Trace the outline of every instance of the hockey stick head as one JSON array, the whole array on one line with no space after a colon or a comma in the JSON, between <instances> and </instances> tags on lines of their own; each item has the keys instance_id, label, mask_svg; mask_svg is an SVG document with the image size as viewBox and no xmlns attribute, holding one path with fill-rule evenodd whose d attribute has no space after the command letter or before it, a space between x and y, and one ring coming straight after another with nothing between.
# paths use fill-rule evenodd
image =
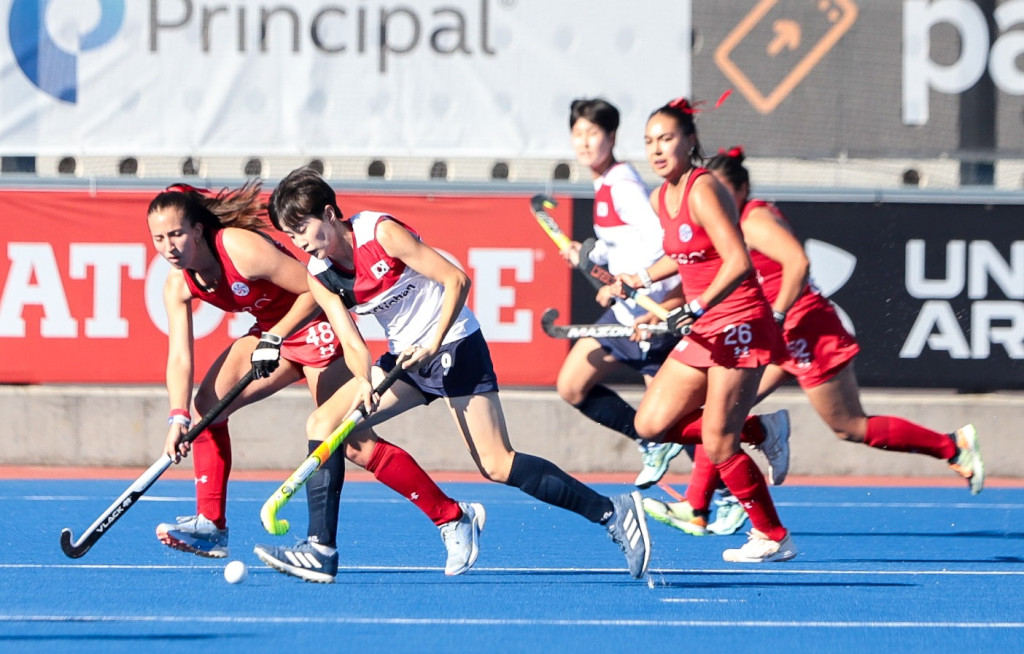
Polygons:
<instances>
[{"instance_id":1,"label":"hockey stick head","mask_svg":"<svg viewBox=\"0 0 1024 654\"><path fill-rule=\"evenodd\" d=\"M60 543L62 550L67 557L72 558L79 558L85 554L91 547L91 543L86 543L76 546L74 543L74 538L72 532L69 528L64 528L61 533L60 539Z\"/></svg>"},{"instance_id":2,"label":"hockey stick head","mask_svg":"<svg viewBox=\"0 0 1024 654\"><path fill-rule=\"evenodd\" d=\"M541 213L558 206L557 200L545 194L535 194L531 199L531 208L534 213Z\"/></svg>"},{"instance_id":3,"label":"hockey stick head","mask_svg":"<svg viewBox=\"0 0 1024 654\"><path fill-rule=\"evenodd\" d=\"M542 315L540 322L545 333L551 334L554 322L559 316L559 310L552 308L546 308Z\"/></svg>"}]
</instances>

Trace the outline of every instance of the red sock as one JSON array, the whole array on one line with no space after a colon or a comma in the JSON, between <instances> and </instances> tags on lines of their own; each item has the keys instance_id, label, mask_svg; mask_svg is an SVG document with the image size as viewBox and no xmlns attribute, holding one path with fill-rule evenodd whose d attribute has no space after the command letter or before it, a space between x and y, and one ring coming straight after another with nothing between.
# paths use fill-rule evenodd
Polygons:
<instances>
[{"instance_id":1,"label":"red sock","mask_svg":"<svg viewBox=\"0 0 1024 654\"><path fill-rule=\"evenodd\" d=\"M788 532L782 525L769 492L765 479L759 468L745 452L741 451L716 466L727 487L740 501L747 512L753 526L773 541L781 541Z\"/></svg>"},{"instance_id":2,"label":"red sock","mask_svg":"<svg viewBox=\"0 0 1024 654\"><path fill-rule=\"evenodd\" d=\"M918 453L946 460L953 458L957 453L957 448L953 440L948 435L935 432L901 418L890 416L873 416L868 418L868 422L865 437L865 444L874 448L901 452Z\"/></svg>"},{"instance_id":3,"label":"red sock","mask_svg":"<svg viewBox=\"0 0 1024 654\"><path fill-rule=\"evenodd\" d=\"M686 498L695 512L709 512L710 508L711 498L721 478L713 463L709 459L703 446L698 444L695 449L692 468L689 483L686 490Z\"/></svg>"},{"instance_id":4,"label":"red sock","mask_svg":"<svg viewBox=\"0 0 1024 654\"><path fill-rule=\"evenodd\" d=\"M192 454L196 488L197 512L213 522L220 529L226 528L226 512L227 486L232 464L232 454L227 421L211 425L200 434L192 444Z\"/></svg>"},{"instance_id":5,"label":"red sock","mask_svg":"<svg viewBox=\"0 0 1024 654\"><path fill-rule=\"evenodd\" d=\"M681 420L667 430L662 439L663 442L680 443L690 445L699 445L702 441L701 431L703 410L701 409L684 416ZM741 434L741 441L753 445L760 445L765 439L764 431L760 421L756 415L746 417Z\"/></svg>"},{"instance_id":6,"label":"red sock","mask_svg":"<svg viewBox=\"0 0 1024 654\"><path fill-rule=\"evenodd\" d=\"M408 453L404 449L378 438L366 469L374 474L375 478L382 483L412 502L438 526L462 517L462 511L457 502L447 496Z\"/></svg>"}]
</instances>

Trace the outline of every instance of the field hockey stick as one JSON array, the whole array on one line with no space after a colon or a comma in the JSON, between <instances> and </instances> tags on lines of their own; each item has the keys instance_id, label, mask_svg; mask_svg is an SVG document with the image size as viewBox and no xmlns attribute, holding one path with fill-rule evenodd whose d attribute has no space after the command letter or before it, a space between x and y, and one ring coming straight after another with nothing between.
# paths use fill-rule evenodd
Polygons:
<instances>
[{"instance_id":1,"label":"field hockey stick","mask_svg":"<svg viewBox=\"0 0 1024 654\"><path fill-rule=\"evenodd\" d=\"M544 194L536 194L530 199L531 211L540 226L560 250L567 248L571 243L571 239L565 234L557 223L547 210L557 206L557 201L553 198Z\"/></svg>"},{"instance_id":2,"label":"field hockey stick","mask_svg":"<svg viewBox=\"0 0 1024 654\"><path fill-rule=\"evenodd\" d=\"M278 513L305 484L338 448L347 437L370 413L361 404L357 409L353 410L339 426L323 441L266 501L261 508L260 517L265 530L272 535L285 535L290 529L289 521L277 518ZM396 382L402 371L403 358L399 358L394 367L372 392L377 395L381 395Z\"/></svg>"},{"instance_id":3,"label":"field hockey stick","mask_svg":"<svg viewBox=\"0 0 1024 654\"><path fill-rule=\"evenodd\" d=\"M544 331L549 337L560 339L577 339L586 337L601 338L619 338L631 336L635 331L633 327L619 324L583 324L555 325L554 321L559 317L559 311L553 308L547 308L541 316L541 324ZM641 330L653 333L664 333L668 331L667 325L663 324L642 324L637 327Z\"/></svg>"},{"instance_id":4,"label":"field hockey stick","mask_svg":"<svg viewBox=\"0 0 1024 654\"><path fill-rule=\"evenodd\" d=\"M536 194L530 199L531 211L538 223L560 250L569 246L571 242L569 238L561 229L547 210L557 206L557 201L553 198L544 194ZM590 261L589 256L589 248L585 246L580 250L579 261L576 267L596 289L600 290L603 286L613 284L618 280L609 271L601 266ZM622 287L627 296L660 320L664 321L669 313L661 305L645 294L640 293L634 288L623 283Z\"/></svg>"},{"instance_id":5,"label":"field hockey stick","mask_svg":"<svg viewBox=\"0 0 1024 654\"><path fill-rule=\"evenodd\" d=\"M139 477L103 512L82 535L79 539L75 540L69 527L61 531L60 542L64 554L70 558L80 558L128 511L170 466L175 460L165 453ZM179 443L187 443L195 440L244 389L256 378L254 370L250 369L248 373L228 391L207 414L186 433L180 438Z\"/></svg>"}]
</instances>

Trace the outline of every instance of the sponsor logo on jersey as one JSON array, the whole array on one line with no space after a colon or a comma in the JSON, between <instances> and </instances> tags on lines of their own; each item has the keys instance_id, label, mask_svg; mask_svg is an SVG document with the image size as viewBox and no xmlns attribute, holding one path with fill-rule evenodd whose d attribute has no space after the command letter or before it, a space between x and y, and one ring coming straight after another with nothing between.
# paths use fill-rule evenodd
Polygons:
<instances>
[{"instance_id":1,"label":"sponsor logo on jersey","mask_svg":"<svg viewBox=\"0 0 1024 654\"><path fill-rule=\"evenodd\" d=\"M245 297L250 293L250 289L248 285L240 281L232 283L231 290L234 295L238 297Z\"/></svg>"},{"instance_id":2,"label":"sponsor logo on jersey","mask_svg":"<svg viewBox=\"0 0 1024 654\"><path fill-rule=\"evenodd\" d=\"M595 208L595 215L599 217L606 217L609 215L608 202L601 201L596 203Z\"/></svg>"},{"instance_id":3,"label":"sponsor logo on jersey","mask_svg":"<svg viewBox=\"0 0 1024 654\"><path fill-rule=\"evenodd\" d=\"M693 236L693 232L691 226L687 224L684 224L679 227L678 234L680 241L685 243L690 241Z\"/></svg>"}]
</instances>

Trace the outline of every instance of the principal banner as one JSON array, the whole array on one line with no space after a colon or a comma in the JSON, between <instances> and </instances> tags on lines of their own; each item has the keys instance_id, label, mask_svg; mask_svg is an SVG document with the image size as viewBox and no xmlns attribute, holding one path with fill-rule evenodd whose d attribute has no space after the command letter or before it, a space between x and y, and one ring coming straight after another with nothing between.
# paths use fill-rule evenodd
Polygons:
<instances>
[{"instance_id":1,"label":"principal banner","mask_svg":"<svg viewBox=\"0 0 1024 654\"><path fill-rule=\"evenodd\" d=\"M0 0L0 149L0 154L175 155L247 155L564 157L568 152L568 108L572 98L604 94L621 106L634 154L641 151L640 131L649 110L690 90L690 0L647 0L635 4L612 0L454 0L333 2L328 0L205 2L200 0Z\"/></svg>"},{"instance_id":2,"label":"principal banner","mask_svg":"<svg viewBox=\"0 0 1024 654\"><path fill-rule=\"evenodd\" d=\"M0 236L0 383L95 382L107 383L163 383L167 348L162 286L170 266L153 250L145 220L146 208L155 192L72 192L0 191L4 226ZM378 196L339 194L339 204L347 213L366 208L395 214L470 274L473 282L469 301L488 339L500 382L505 385L551 384L567 351L567 342L548 339L540 330L539 317L547 306L569 315L569 270L529 214L527 197L497 196ZM193 310L198 378L231 340L247 332L253 321L248 314L226 314L208 305L198 303ZM377 323L371 319L358 322L375 356L387 347ZM563 228L570 229L569 211L565 211ZM561 198L564 207L572 207L569 199Z\"/></svg>"}]
</instances>

